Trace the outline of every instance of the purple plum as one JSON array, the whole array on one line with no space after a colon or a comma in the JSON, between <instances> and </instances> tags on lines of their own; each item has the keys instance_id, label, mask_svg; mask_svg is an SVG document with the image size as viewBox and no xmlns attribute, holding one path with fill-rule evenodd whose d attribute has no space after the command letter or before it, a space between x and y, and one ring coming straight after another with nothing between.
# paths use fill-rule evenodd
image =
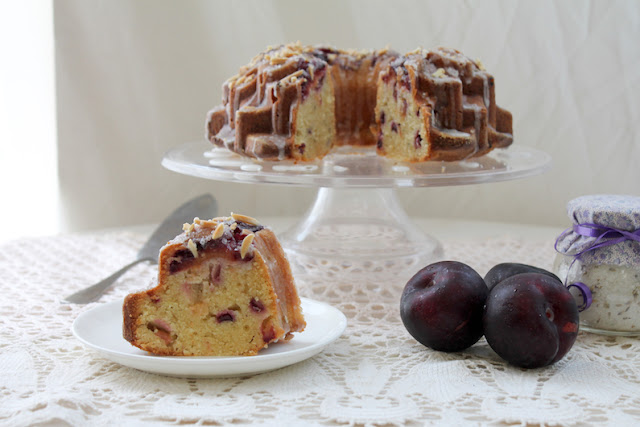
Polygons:
<instances>
[{"instance_id":1,"label":"purple plum","mask_svg":"<svg viewBox=\"0 0 640 427\"><path fill-rule=\"evenodd\" d=\"M442 261L429 265L418 272L407 282L401 297L400 310L401 318L407 331L420 343L435 350L450 352L461 351L471 346L478 341L483 334L482 320L484 304L488 294L488 289L482 277L468 265L455 261Z\"/></svg>"},{"instance_id":2,"label":"purple plum","mask_svg":"<svg viewBox=\"0 0 640 427\"><path fill-rule=\"evenodd\" d=\"M566 287L559 281L547 275L538 273L524 273L512 276L500 282L491 290L487 299L483 321L485 338L493 350L501 357L511 364L522 368L536 368L553 364L565 356L575 342L578 332L578 309L574 299Z\"/></svg>"}]
</instances>

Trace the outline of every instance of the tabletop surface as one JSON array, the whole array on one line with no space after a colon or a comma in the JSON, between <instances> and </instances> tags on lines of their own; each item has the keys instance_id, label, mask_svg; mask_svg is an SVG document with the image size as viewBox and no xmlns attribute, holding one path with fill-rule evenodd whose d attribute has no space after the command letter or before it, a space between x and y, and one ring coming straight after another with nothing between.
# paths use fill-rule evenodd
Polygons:
<instances>
[{"instance_id":1,"label":"tabletop surface","mask_svg":"<svg viewBox=\"0 0 640 427\"><path fill-rule=\"evenodd\" d=\"M344 335L315 357L281 369L252 376L203 379L169 377L143 372L114 363L76 340L71 333L71 324L80 313L150 286L155 277L157 267L146 264L137 265L97 302L82 306L60 304L61 298L102 278L130 261L147 237L150 227L129 228L18 240L1 244L0 262L0 424L11 425L162 425L166 424L259 425L634 425L640 424L640 339L627 337L608 337L582 332L568 355L550 367L532 370L511 367L499 358L483 339L469 349L456 353L439 353L420 345L405 331L399 316L399 298L405 283L376 283L374 276L358 282L337 280L324 286L297 280L300 296L329 303L344 313L349 321ZM552 242L561 230L549 227L448 220L416 220L419 225L443 243L446 258L465 262L484 275L492 265L507 261L522 262L550 269L555 256ZM260 218L278 232L291 223L289 218Z\"/></svg>"}]
</instances>

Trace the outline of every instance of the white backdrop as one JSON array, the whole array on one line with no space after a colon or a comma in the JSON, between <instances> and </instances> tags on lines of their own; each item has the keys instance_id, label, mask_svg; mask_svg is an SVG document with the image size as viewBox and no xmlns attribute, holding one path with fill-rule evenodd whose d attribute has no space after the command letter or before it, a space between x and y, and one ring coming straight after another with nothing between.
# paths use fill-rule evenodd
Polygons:
<instances>
[{"instance_id":1,"label":"white backdrop","mask_svg":"<svg viewBox=\"0 0 640 427\"><path fill-rule=\"evenodd\" d=\"M188 197L207 191L216 196L223 214L233 211L256 216L302 214L314 197L315 189L266 185L235 184L201 180L166 171L159 163L165 151L179 144L203 138L205 113L220 101L222 82L266 46L299 40L306 44L329 43L338 47L377 48L388 45L401 52L419 47L451 46L474 58L479 58L496 79L497 103L513 112L515 143L540 149L553 156L553 169L543 175L510 182L457 187L405 189L398 191L410 216L468 218L564 226L566 201L578 195L594 193L622 193L640 195L640 135L640 2L630 1L320 1L224 1L112 0L107 1L59 0L54 1L60 187L65 231L155 222Z\"/></svg>"}]
</instances>

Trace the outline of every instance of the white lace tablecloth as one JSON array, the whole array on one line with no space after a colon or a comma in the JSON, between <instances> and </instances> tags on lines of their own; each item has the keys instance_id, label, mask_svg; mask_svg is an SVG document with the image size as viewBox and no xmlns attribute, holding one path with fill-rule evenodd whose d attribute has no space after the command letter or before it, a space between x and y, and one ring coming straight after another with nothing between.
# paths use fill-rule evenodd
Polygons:
<instances>
[{"instance_id":1,"label":"white lace tablecloth","mask_svg":"<svg viewBox=\"0 0 640 427\"><path fill-rule=\"evenodd\" d=\"M131 260L147 235L131 231L114 231L105 233L80 234L14 241L0 246L0 424L13 426L32 425L167 425L184 424L217 425L434 425L640 425L640 339L580 334L574 347L560 363L539 370L523 370L506 365L482 340L467 351L455 354L439 353L421 346L405 331L399 316L399 299L404 283L389 283L385 289L345 283L313 288L299 282L300 295L328 302L344 312L349 322L344 335L314 358L276 371L248 377L216 379L181 379L145 373L113 363L75 340L70 330L73 320L82 312L104 302L123 298L127 293L145 287L155 276L155 266L139 265L124 276L98 303L81 306L61 304L59 299L98 280ZM447 257L467 263L483 274L497 262L518 261L549 268L554 255L552 244L506 237L480 240L443 241Z\"/></svg>"}]
</instances>

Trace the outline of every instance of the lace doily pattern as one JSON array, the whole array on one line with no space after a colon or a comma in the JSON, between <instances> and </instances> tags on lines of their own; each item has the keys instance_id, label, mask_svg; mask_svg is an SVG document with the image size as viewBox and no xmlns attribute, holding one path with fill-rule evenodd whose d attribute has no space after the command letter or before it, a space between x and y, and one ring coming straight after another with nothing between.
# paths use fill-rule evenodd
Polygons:
<instances>
[{"instance_id":1,"label":"lace doily pattern","mask_svg":"<svg viewBox=\"0 0 640 427\"><path fill-rule=\"evenodd\" d=\"M399 299L404 283L378 283L374 275L360 283L344 282L335 274L327 284L319 277L298 279L300 295L330 303L343 311L350 321L344 335L315 358L282 369L249 377L206 379L172 378L142 372L113 363L79 343L70 332L72 322L80 313L100 303L122 298L128 293L150 286L156 275L155 265L138 265L130 271L97 303L81 306L61 304L61 298L98 280L131 260L147 236L129 232L112 232L20 240L2 245L0 257L0 424L16 426L37 424L102 425L224 424L245 425L463 425L632 425L640 423L640 339L602 336L581 332L570 354L553 366L535 370L525 370L506 365L483 340L466 351L453 354L432 351L418 344L405 330L399 316ZM549 268L555 255L552 242L529 242L505 237L488 240L445 242L446 257L467 263L483 274L497 262L523 262Z\"/></svg>"}]
</instances>

